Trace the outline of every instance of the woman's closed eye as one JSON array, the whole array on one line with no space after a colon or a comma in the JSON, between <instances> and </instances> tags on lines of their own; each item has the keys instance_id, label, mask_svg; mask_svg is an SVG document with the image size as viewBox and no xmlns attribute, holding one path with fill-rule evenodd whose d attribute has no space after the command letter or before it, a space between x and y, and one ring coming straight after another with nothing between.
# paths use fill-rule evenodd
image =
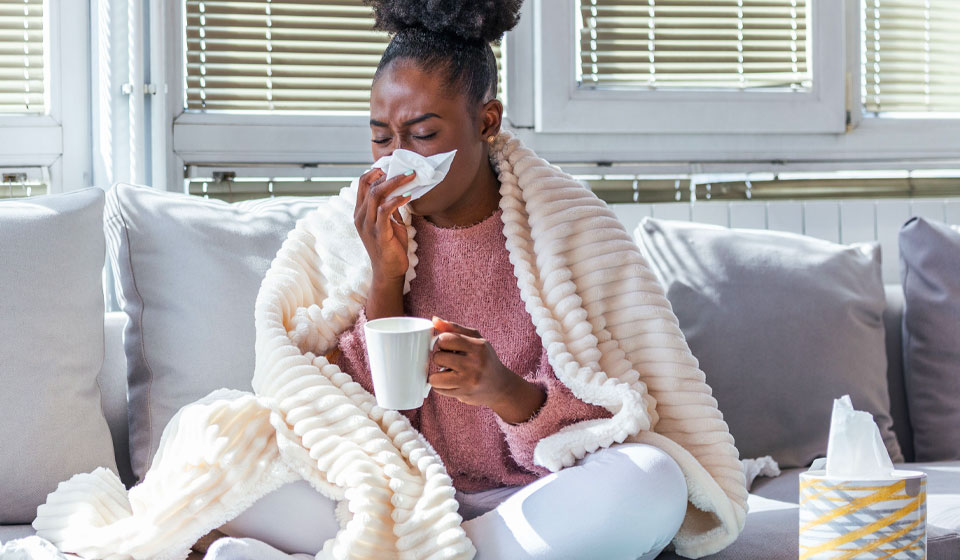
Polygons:
<instances>
[{"instance_id":1,"label":"woman's closed eye","mask_svg":"<svg viewBox=\"0 0 960 560\"><path fill-rule=\"evenodd\" d=\"M438 133L434 132L429 134L420 136L414 135L413 138L420 140L425 140L434 137ZM391 138L375 138L370 141L379 144L384 144L390 141Z\"/></svg>"}]
</instances>

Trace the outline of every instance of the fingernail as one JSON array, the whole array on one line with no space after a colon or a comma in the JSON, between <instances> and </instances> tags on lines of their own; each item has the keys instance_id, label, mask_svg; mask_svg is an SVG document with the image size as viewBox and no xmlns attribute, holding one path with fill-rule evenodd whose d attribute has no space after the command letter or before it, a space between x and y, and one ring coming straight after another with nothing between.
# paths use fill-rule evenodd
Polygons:
<instances>
[{"instance_id":1,"label":"fingernail","mask_svg":"<svg viewBox=\"0 0 960 560\"><path fill-rule=\"evenodd\" d=\"M408 170L403 174L406 176L412 175L414 172L414 170L410 169L412 170Z\"/></svg>"},{"instance_id":2,"label":"fingernail","mask_svg":"<svg viewBox=\"0 0 960 560\"><path fill-rule=\"evenodd\" d=\"M401 196L405 197L409 196L413 193L411 192L413 191L405 193Z\"/></svg>"}]
</instances>

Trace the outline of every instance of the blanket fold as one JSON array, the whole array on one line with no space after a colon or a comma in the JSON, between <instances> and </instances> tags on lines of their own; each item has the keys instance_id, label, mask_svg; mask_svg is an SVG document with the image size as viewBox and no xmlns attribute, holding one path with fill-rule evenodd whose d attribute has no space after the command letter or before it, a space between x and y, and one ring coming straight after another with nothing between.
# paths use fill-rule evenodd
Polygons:
<instances>
[{"instance_id":1,"label":"blanket fold","mask_svg":"<svg viewBox=\"0 0 960 560\"><path fill-rule=\"evenodd\" d=\"M316 558L472 558L477 551L462 528L452 483L438 454L402 414L377 407L374 397L323 356L335 347L339 334L354 324L371 286L371 263L353 223L358 180L295 223L262 281L255 304L256 358L251 392L220 389L180 409L163 431L160 447L143 481L128 491L108 469L79 474L62 483L38 509L35 530L62 550L94 558L185 558L196 539L232 519L263 496L299 477L338 503L339 533L327 541ZM566 173L538 157L510 132L502 131L491 146L491 163L499 176L505 242L523 300L558 378L581 400L608 408L613 417L575 423L538 442L533 461L555 472L589 453L617 442L642 442L662 448L678 462L687 480L689 504L684 522L670 545L681 557L698 558L724 549L741 534L747 511L747 490L737 448L695 357L690 351L661 285L626 230L606 204ZM416 273L416 234L407 208L399 209L408 231L409 268L403 285L406 294Z\"/></svg>"}]
</instances>

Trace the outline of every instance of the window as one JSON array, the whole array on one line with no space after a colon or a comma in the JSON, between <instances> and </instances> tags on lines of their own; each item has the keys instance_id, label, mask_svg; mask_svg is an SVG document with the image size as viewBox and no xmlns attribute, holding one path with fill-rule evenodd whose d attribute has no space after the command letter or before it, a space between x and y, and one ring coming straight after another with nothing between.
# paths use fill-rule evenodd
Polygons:
<instances>
[{"instance_id":1,"label":"window","mask_svg":"<svg viewBox=\"0 0 960 560\"><path fill-rule=\"evenodd\" d=\"M370 84L379 59L389 41L388 33L373 30L374 20L371 8L359 2L274 3L269 1L229 2L210 0L186 0L186 109L191 110L285 111L368 111ZM500 47L494 44L494 52L500 62ZM502 79L498 94L502 100Z\"/></svg>"},{"instance_id":2,"label":"window","mask_svg":"<svg viewBox=\"0 0 960 560\"><path fill-rule=\"evenodd\" d=\"M883 18L908 13L914 27L930 27L919 42L930 91L957 78L934 68L941 60L956 61L952 22L960 18L960 4L941 0L917 0L907 8L904 0L525 0L519 25L506 36L500 56L506 124L541 156L566 168L584 167L583 176L607 176L611 166L628 165L630 179L591 179L591 186L614 197L633 196L634 178L641 198L647 185L667 196L694 199L775 192L759 179L732 189L702 178L719 173L768 173L783 179L784 172L890 169L894 172L960 168L958 123L943 109L906 112L890 109L891 68L900 62L893 48L908 46ZM151 7L151 53L166 49L162 65L151 59L150 70L159 95L167 95L166 112L154 112L150 129L168 143L152 155L154 163L167 162L167 189L230 197L331 192L370 164L366 110L369 82L387 37L372 31L370 10L358 1L296 2L181 0ZM880 111L868 106L864 85L880 76ZM880 25L880 66L876 76L868 75L878 55L866 42ZM863 118L867 113L910 118ZM805 179L800 188L819 189ZM161 18L165 23L159 32L152 27ZM696 178L696 191L683 187ZM868 21L879 8L879 23Z\"/></svg>"},{"instance_id":3,"label":"window","mask_svg":"<svg viewBox=\"0 0 960 560\"><path fill-rule=\"evenodd\" d=\"M953 113L960 116L960 7L955 0L864 0L862 71L862 98L865 111L877 115L884 113L909 113L915 117L919 113Z\"/></svg>"},{"instance_id":4,"label":"window","mask_svg":"<svg viewBox=\"0 0 960 560\"><path fill-rule=\"evenodd\" d=\"M166 32L151 35L152 50L163 50L172 40L181 46L175 56L168 56L161 79L168 86L156 88L170 96L163 111L153 114L152 131L166 131L173 120L172 144L154 154L154 161L167 161L165 185L169 189L202 192L202 188L253 188L239 184L248 179L289 192L295 185L282 179L289 172L302 179L337 172L336 166L346 164L361 170L370 166L369 87L377 65L390 35L372 29L374 22L371 8L356 0L316 2L181 0L151 7L152 18L166 21ZM504 44L492 46L500 68L499 95L506 107L506 48ZM239 179L226 185L212 176L207 170L222 164ZM331 189L334 183L320 183L318 178L295 187L312 193ZM247 169L248 164L260 165L261 170ZM244 196L238 191L231 191L230 196Z\"/></svg>"},{"instance_id":5,"label":"window","mask_svg":"<svg viewBox=\"0 0 960 560\"><path fill-rule=\"evenodd\" d=\"M808 12L805 0L702 2L659 1L643 3L632 0L580 0L579 45L578 87L672 89L690 88L735 89L780 88L790 91L808 91L811 86L807 32Z\"/></svg>"},{"instance_id":6,"label":"window","mask_svg":"<svg viewBox=\"0 0 960 560\"><path fill-rule=\"evenodd\" d=\"M31 196L47 193L63 192L65 184L70 188L92 184L90 169L89 78L89 3L63 0L0 0L0 198ZM70 83L70 96L61 96L64 82Z\"/></svg>"},{"instance_id":7,"label":"window","mask_svg":"<svg viewBox=\"0 0 960 560\"><path fill-rule=\"evenodd\" d=\"M45 88L44 65L44 21L42 0L0 0L0 115L43 115L46 111L44 100ZM14 198L45 194L47 184L40 177L44 170L36 167L21 168L3 166L0 170L0 198ZM1 154L5 159L17 157L12 154ZM9 163L22 164L23 160L14 160Z\"/></svg>"},{"instance_id":8,"label":"window","mask_svg":"<svg viewBox=\"0 0 960 560\"><path fill-rule=\"evenodd\" d=\"M842 132L845 127L843 58L836 56L843 46L842 2L808 3L802 0L650 0L641 3L624 0L558 0L538 14L537 53L535 129L540 132L623 133L789 133Z\"/></svg>"}]
</instances>

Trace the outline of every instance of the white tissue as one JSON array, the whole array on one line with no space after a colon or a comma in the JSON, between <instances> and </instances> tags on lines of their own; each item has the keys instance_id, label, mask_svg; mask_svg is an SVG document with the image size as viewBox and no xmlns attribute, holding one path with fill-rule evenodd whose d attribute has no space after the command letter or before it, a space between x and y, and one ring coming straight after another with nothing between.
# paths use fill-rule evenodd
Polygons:
<instances>
[{"instance_id":1,"label":"white tissue","mask_svg":"<svg viewBox=\"0 0 960 560\"><path fill-rule=\"evenodd\" d=\"M881 437L878 427L869 412L854 410L849 395L845 395L835 400L831 418L826 461L826 477L849 480L880 480L894 478L894 467Z\"/></svg>"},{"instance_id":2,"label":"white tissue","mask_svg":"<svg viewBox=\"0 0 960 560\"><path fill-rule=\"evenodd\" d=\"M385 181L412 169L416 172L414 179L407 183L404 187L396 189L387 195L387 200L408 192L412 192L410 200L415 200L427 193L443 179L449 170L456 150L427 156L408 150L400 148L393 151L391 155L381 157L371 167L382 169L386 174Z\"/></svg>"}]
</instances>

